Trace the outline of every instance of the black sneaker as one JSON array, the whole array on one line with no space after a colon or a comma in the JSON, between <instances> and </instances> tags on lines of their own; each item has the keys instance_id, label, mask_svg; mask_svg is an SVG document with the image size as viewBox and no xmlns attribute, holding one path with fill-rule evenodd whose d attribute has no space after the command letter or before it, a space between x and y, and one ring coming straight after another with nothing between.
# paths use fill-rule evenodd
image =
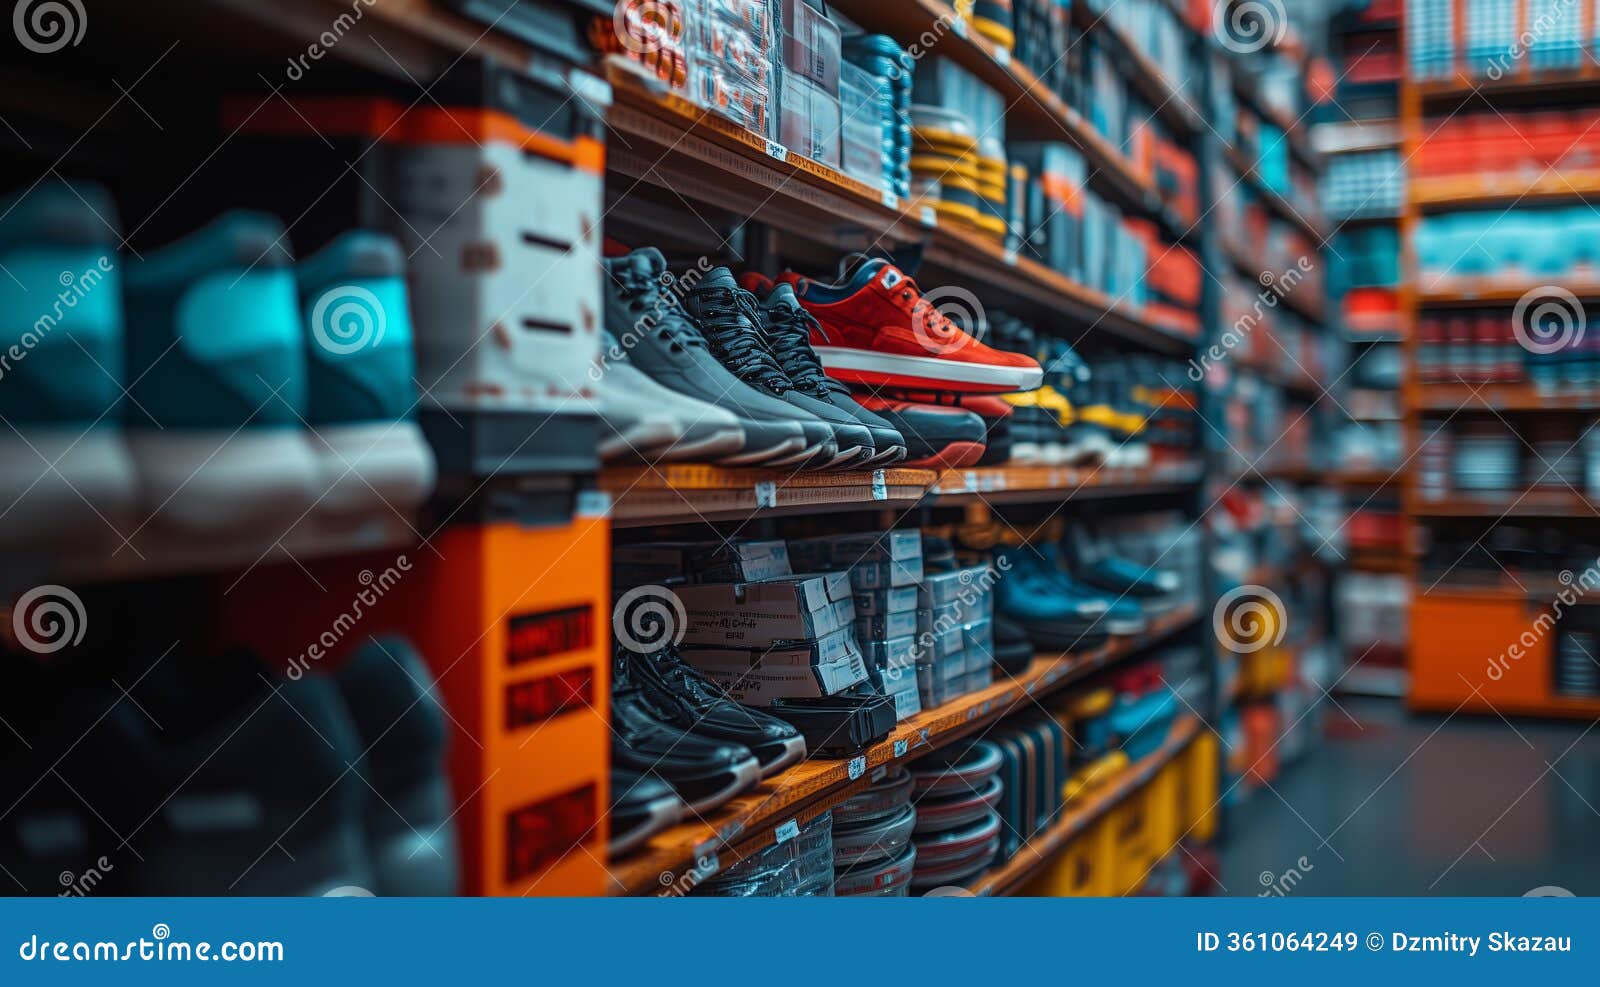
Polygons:
<instances>
[{"instance_id":1,"label":"black sneaker","mask_svg":"<svg viewBox=\"0 0 1600 987\"><path fill-rule=\"evenodd\" d=\"M704 814L760 781L760 762L745 745L701 737L664 722L635 678L627 660L615 660L611 708L612 746L612 766L655 774L669 782L694 812Z\"/></svg>"},{"instance_id":2,"label":"black sneaker","mask_svg":"<svg viewBox=\"0 0 1600 987\"><path fill-rule=\"evenodd\" d=\"M610 770L610 797L613 804L608 814L610 823L609 854L613 858L628 853L653 835L679 822L687 813L687 808L675 788L657 776L614 767Z\"/></svg>"},{"instance_id":3,"label":"black sneaker","mask_svg":"<svg viewBox=\"0 0 1600 987\"><path fill-rule=\"evenodd\" d=\"M719 456L719 462L737 466L778 466L810 460L833 435L825 424L798 422L793 408L744 384L718 362L692 319L685 312L677 296L664 288L665 260L655 248L641 248L624 257L606 260L605 324L630 363L667 388L735 413L746 440L742 453Z\"/></svg>"},{"instance_id":4,"label":"black sneaker","mask_svg":"<svg viewBox=\"0 0 1600 987\"><path fill-rule=\"evenodd\" d=\"M372 890L381 896L445 896L459 893L458 852L453 821L455 809L445 774L446 716L435 691L432 675L412 645L401 637L374 637L337 670L335 678L356 727L364 755L354 763L367 777L365 824L376 883Z\"/></svg>"},{"instance_id":5,"label":"black sneaker","mask_svg":"<svg viewBox=\"0 0 1600 987\"><path fill-rule=\"evenodd\" d=\"M686 291L684 306L695 320L721 363L752 388L790 405L792 417L819 421L831 430L834 449L829 457L818 456L809 465L825 468L855 467L876 456L872 432L853 416L798 389L773 352L764 329L764 317L754 295L739 287L728 268L716 268Z\"/></svg>"},{"instance_id":6,"label":"black sneaker","mask_svg":"<svg viewBox=\"0 0 1600 987\"><path fill-rule=\"evenodd\" d=\"M826 374L810 342L812 332L822 332L815 318L798 303L790 284L780 283L773 288L761 305L769 342L776 357L799 391L827 403L868 428L871 433L874 452L860 467L876 467L898 462L907 457L906 439L884 418L869 411L853 400L848 387Z\"/></svg>"},{"instance_id":7,"label":"black sneaker","mask_svg":"<svg viewBox=\"0 0 1600 987\"><path fill-rule=\"evenodd\" d=\"M671 649L664 649L648 656L622 652L654 708L667 723L699 736L739 743L749 748L760 763L762 778L768 777L804 759L806 752L804 739L790 724L757 710L739 704Z\"/></svg>"}]
</instances>

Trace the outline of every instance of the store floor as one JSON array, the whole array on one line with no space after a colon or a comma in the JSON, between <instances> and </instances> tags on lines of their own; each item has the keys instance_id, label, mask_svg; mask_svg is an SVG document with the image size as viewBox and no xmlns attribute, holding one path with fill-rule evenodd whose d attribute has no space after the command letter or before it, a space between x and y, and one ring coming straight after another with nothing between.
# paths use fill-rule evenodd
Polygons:
<instances>
[{"instance_id":1,"label":"store floor","mask_svg":"<svg viewBox=\"0 0 1600 987\"><path fill-rule=\"evenodd\" d=\"M1228 813L1230 830L1221 846L1220 880L1225 894L1518 896L1536 888L1556 886L1580 895L1600 895L1600 733L1594 723L1514 720L1508 723L1495 716L1424 716L1407 714L1398 700L1341 700L1349 715L1326 703L1326 735L1310 755L1286 769L1278 781L1247 796L1246 810Z\"/></svg>"}]
</instances>

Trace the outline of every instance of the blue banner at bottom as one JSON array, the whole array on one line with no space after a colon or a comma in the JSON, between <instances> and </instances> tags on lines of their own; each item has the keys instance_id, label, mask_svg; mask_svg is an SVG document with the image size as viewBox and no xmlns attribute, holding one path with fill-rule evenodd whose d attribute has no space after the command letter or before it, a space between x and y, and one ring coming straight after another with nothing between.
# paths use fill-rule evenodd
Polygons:
<instances>
[{"instance_id":1,"label":"blue banner at bottom","mask_svg":"<svg viewBox=\"0 0 1600 987\"><path fill-rule=\"evenodd\" d=\"M492 984L684 983L818 984L821 977L852 982L1034 984L1106 976L1146 983L1157 977L1293 977L1298 984L1447 976L1454 980L1572 973L1592 981L1600 936L1600 906L1595 899L972 899L954 897L914 900L810 899L767 900L427 899L0 899L0 984L309 982L436 983L467 987L473 979Z\"/></svg>"}]
</instances>

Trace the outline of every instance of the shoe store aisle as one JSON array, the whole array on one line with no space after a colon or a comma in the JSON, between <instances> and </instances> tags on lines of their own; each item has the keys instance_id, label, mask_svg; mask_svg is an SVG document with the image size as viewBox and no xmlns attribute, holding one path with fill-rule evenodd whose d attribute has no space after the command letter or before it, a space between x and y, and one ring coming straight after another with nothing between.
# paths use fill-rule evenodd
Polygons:
<instances>
[{"instance_id":1,"label":"shoe store aisle","mask_svg":"<svg viewBox=\"0 0 1600 987\"><path fill-rule=\"evenodd\" d=\"M1600 362L1582 305L1594 298L1593 40L1569 31L1502 54L1464 0L1343 0L1336 4L1182 0L151 0L143 4L18 4L3 73L37 98L0 105L0 794L0 890L30 895L1173 896L1321 887L1363 893L1560 885L1555 856L1586 874L1591 742L1562 748L1600 715L1597 612L1583 597L1600 582L1600 445L1593 440Z\"/></svg>"},{"instance_id":2,"label":"shoe store aisle","mask_svg":"<svg viewBox=\"0 0 1600 987\"><path fill-rule=\"evenodd\" d=\"M1594 842L1595 806L1600 806L1600 735L1582 723L1469 716L1408 716L1390 701L1355 698L1329 714L1329 738L1271 789L1252 793L1247 809L1230 814L1237 822L1222 845L1219 894L1282 896L1518 896L1529 892L1592 895L1600 888L1600 849Z\"/></svg>"}]
</instances>

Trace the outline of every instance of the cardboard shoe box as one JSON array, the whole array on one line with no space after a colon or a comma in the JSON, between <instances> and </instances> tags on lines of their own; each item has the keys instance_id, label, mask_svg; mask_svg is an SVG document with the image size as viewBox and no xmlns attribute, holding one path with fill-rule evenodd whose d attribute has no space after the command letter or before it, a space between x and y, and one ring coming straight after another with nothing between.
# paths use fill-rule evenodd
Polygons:
<instances>
[{"instance_id":1,"label":"cardboard shoe box","mask_svg":"<svg viewBox=\"0 0 1600 987\"><path fill-rule=\"evenodd\" d=\"M884 641L896 638L914 636L918 630L918 611L913 609L890 614L856 615L855 626L858 637L862 642L873 641Z\"/></svg>"},{"instance_id":2,"label":"cardboard shoe box","mask_svg":"<svg viewBox=\"0 0 1600 987\"><path fill-rule=\"evenodd\" d=\"M616 585L634 586L685 578L690 582L748 582L786 576L793 574L786 543L780 540L741 539L728 542L665 542L614 547L612 555L613 580Z\"/></svg>"},{"instance_id":3,"label":"cardboard shoe box","mask_svg":"<svg viewBox=\"0 0 1600 987\"><path fill-rule=\"evenodd\" d=\"M812 641L851 627L854 618L853 597L848 580L841 572L806 575L795 575L753 582L705 583L678 587L674 590L686 609L687 625L683 642L687 644L741 648L764 648L779 642Z\"/></svg>"},{"instance_id":4,"label":"cardboard shoe box","mask_svg":"<svg viewBox=\"0 0 1600 987\"><path fill-rule=\"evenodd\" d=\"M918 606L919 588L915 585L897 586L855 592L854 605L858 619L863 617L893 614L916 610Z\"/></svg>"},{"instance_id":5,"label":"cardboard shoe box","mask_svg":"<svg viewBox=\"0 0 1600 987\"><path fill-rule=\"evenodd\" d=\"M868 680L867 666L850 629L845 628L813 641L776 644L766 648L711 648L684 646L682 656L712 680L727 690L739 702L751 705L765 705L777 698L810 698L834 695Z\"/></svg>"}]
</instances>

